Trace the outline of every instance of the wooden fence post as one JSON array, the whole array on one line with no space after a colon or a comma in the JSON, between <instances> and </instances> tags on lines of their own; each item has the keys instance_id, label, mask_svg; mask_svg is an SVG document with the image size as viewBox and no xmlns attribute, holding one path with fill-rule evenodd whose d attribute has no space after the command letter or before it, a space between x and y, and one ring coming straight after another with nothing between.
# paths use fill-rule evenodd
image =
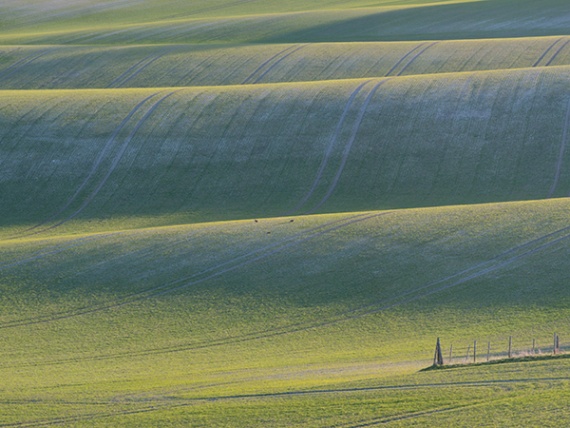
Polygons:
<instances>
[{"instance_id":1,"label":"wooden fence post","mask_svg":"<svg viewBox=\"0 0 570 428\"><path fill-rule=\"evenodd\" d=\"M436 366L441 366L444 364L441 347L440 342L440 338L438 337L437 339L433 365Z\"/></svg>"},{"instance_id":2,"label":"wooden fence post","mask_svg":"<svg viewBox=\"0 0 570 428\"><path fill-rule=\"evenodd\" d=\"M453 363L452 362L452 353L453 349L452 344L450 344L449 359L449 364Z\"/></svg>"},{"instance_id":3,"label":"wooden fence post","mask_svg":"<svg viewBox=\"0 0 570 428\"><path fill-rule=\"evenodd\" d=\"M508 358L512 358L512 336L509 336L509 340L508 353Z\"/></svg>"},{"instance_id":4,"label":"wooden fence post","mask_svg":"<svg viewBox=\"0 0 570 428\"><path fill-rule=\"evenodd\" d=\"M491 361L490 360L490 355L491 343L492 342L488 341L487 357L487 362Z\"/></svg>"},{"instance_id":5,"label":"wooden fence post","mask_svg":"<svg viewBox=\"0 0 570 428\"><path fill-rule=\"evenodd\" d=\"M477 345L477 341L475 339L473 346L473 363L476 363Z\"/></svg>"}]
</instances>

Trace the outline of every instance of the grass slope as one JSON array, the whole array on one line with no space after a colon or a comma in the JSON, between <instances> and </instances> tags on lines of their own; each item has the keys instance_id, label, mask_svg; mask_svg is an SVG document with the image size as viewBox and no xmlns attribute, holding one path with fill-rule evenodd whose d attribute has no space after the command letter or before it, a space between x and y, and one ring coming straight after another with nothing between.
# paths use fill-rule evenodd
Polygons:
<instances>
[{"instance_id":1,"label":"grass slope","mask_svg":"<svg viewBox=\"0 0 570 428\"><path fill-rule=\"evenodd\" d=\"M224 46L178 45L111 47L44 46L40 47L13 46L0 48L0 83L4 89L50 89L209 86L333 80L423 74L445 73L570 65L570 45L568 37L552 37L424 42L284 44Z\"/></svg>"},{"instance_id":2,"label":"grass slope","mask_svg":"<svg viewBox=\"0 0 570 428\"><path fill-rule=\"evenodd\" d=\"M89 44L194 43L299 43L398 40L420 40L567 35L570 16L570 5L559 0L544 0L539 3L533 0L492 0L488 1L432 2L407 2L403 6L396 2L373 2L364 7L362 2L303 2L304 6L298 7L301 2L240 2L226 3L240 9L244 14L232 13L230 8L215 16L188 13L188 8L198 8L195 3L172 1L173 7L147 2L161 9L160 14L142 7L136 2L130 4L141 11L132 13L129 9L98 14L82 14L83 18L73 17L67 21L55 11L52 20L32 16L29 23L14 24L7 22L0 43L5 44ZM9 6L5 16L18 15Z\"/></svg>"},{"instance_id":3,"label":"grass slope","mask_svg":"<svg viewBox=\"0 0 570 428\"><path fill-rule=\"evenodd\" d=\"M570 117L568 90L570 7L564 0L431 1L427 0L162 0L3 0L0 9L0 426L152 426L263 427L464 426L558 426L568 421L569 358L419 372L430 363L437 336L461 363L473 342L492 342L492 357L504 355L510 335L517 354L528 352L534 338L547 355L554 331L560 334L563 350L569 350L567 264L570 248L568 148Z\"/></svg>"},{"instance_id":4,"label":"grass slope","mask_svg":"<svg viewBox=\"0 0 570 428\"><path fill-rule=\"evenodd\" d=\"M563 92L568 83L566 67L501 72L482 72L451 75L292 84L188 88L79 91L3 91L0 125L3 204L0 209L3 226L37 226L32 233L80 219L98 220L137 217L154 221L198 222L319 212L344 212L391 208L545 198L569 193L566 153L569 107Z\"/></svg>"},{"instance_id":5,"label":"grass slope","mask_svg":"<svg viewBox=\"0 0 570 428\"><path fill-rule=\"evenodd\" d=\"M322 424L305 413L319 402L329 407L351 395L372 405L384 399L384 395L372 393L394 385L442 382L441 374L415 374L417 369L428 364L434 337L444 331L447 343L471 336L499 343L512 334L520 343L533 337L543 344L568 317L568 290L563 284L570 232L567 218L568 200L297 217L293 223L286 218L148 229L59 239L33 239L1 242L4 255L0 327L3 339L1 370L4 396L16 398L0 422L50 420L41 406L89 425L106 415L101 425L165 423L169 420L206 420L214 426L223 426L228 416L232 426L249 426L248 414L260 411L276 426L289 424L290 405L278 404L284 399L306 403L292 413L299 423ZM484 373L451 375L438 399L417 404L425 389L418 385L405 395L403 407L388 405L380 412L364 405L360 412L380 418L435 408L472 404L473 396L450 398L463 391L462 381L480 383L478 391L524 381L525 376L538 377L534 387L553 382L554 391L567 385L568 377L554 377L547 367L568 365L563 361L542 362L544 372L523 375L500 368L484 368ZM343 407L332 414L325 411L322 417L338 423L349 416L353 422L355 410ZM326 398L287 397L286 392L329 389ZM131 419L122 413L150 408L154 410ZM42 404L30 415L28 401ZM206 397L222 401L220 405L207 405ZM245 394L238 409L231 404ZM344 388L364 388L341 393Z\"/></svg>"}]
</instances>

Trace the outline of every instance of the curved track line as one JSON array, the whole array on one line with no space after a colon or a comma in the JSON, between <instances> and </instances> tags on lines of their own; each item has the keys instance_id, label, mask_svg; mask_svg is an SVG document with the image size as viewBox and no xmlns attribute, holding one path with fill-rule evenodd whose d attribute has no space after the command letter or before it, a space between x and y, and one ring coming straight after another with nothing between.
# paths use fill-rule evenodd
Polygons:
<instances>
[{"instance_id":1,"label":"curved track line","mask_svg":"<svg viewBox=\"0 0 570 428\"><path fill-rule=\"evenodd\" d=\"M533 67L537 67L540 63L545 57L554 47L559 42L564 38L562 37L554 41L543 53L538 59L532 66Z\"/></svg>"},{"instance_id":2,"label":"curved track line","mask_svg":"<svg viewBox=\"0 0 570 428\"><path fill-rule=\"evenodd\" d=\"M379 88L381 86L389 80L389 78L378 83L372 88L360 110L359 115L353 125L352 132L344 150L341 162L333 180L324 196L308 213L313 213L323 205L330 197L336 188L343 172L351 150L353 144L355 140L367 109L373 97Z\"/></svg>"},{"instance_id":3,"label":"curved track line","mask_svg":"<svg viewBox=\"0 0 570 428\"><path fill-rule=\"evenodd\" d=\"M564 155L566 148L568 136L568 131L570 124L570 97L567 106L567 110L565 120L562 136L558 157L556 165L554 178L553 182L551 186L547 197L551 198L555 192L558 185L562 167Z\"/></svg>"},{"instance_id":4,"label":"curved track line","mask_svg":"<svg viewBox=\"0 0 570 428\"><path fill-rule=\"evenodd\" d=\"M27 232L34 230L53 220L64 212L75 200L98 170L105 156L111 147L118 135L137 111L149 100L159 93L154 93L141 101L133 108L114 131L97 157L94 162L89 173L76 190L75 192L60 209L49 217L38 224L24 231Z\"/></svg>"},{"instance_id":5,"label":"curved track line","mask_svg":"<svg viewBox=\"0 0 570 428\"><path fill-rule=\"evenodd\" d=\"M280 63L288 57L298 51L304 48L307 45L302 45L289 52L276 61L259 76L257 78L253 83L255 84L259 82L265 75L271 71Z\"/></svg>"},{"instance_id":6,"label":"curved track line","mask_svg":"<svg viewBox=\"0 0 570 428\"><path fill-rule=\"evenodd\" d=\"M545 65L545 67L550 65L555 59L558 55L570 42L570 40L567 40L555 53L552 57Z\"/></svg>"},{"instance_id":7,"label":"curved track line","mask_svg":"<svg viewBox=\"0 0 570 428\"><path fill-rule=\"evenodd\" d=\"M92 201L97 195L101 189L106 183L109 178L116 168L121 159L134 136L152 113L156 110L161 103L175 93L175 91L173 91L156 101L139 121L125 140L119 150L106 174L96 187L76 211L63 220L48 228L52 229L61 225L72 219L82 212Z\"/></svg>"},{"instance_id":8,"label":"curved track line","mask_svg":"<svg viewBox=\"0 0 570 428\"><path fill-rule=\"evenodd\" d=\"M433 42L424 48L419 52L415 55L413 57L396 75L397 76L401 76L404 71L422 54L431 47L437 44L439 42Z\"/></svg>"},{"instance_id":9,"label":"curved track line","mask_svg":"<svg viewBox=\"0 0 570 428\"><path fill-rule=\"evenodd\" d=\"M248 84L251 79L253 79L256 74L268 64L275 59L281 55L294 48L294 46L290 46L277 53L265 61L248 76L242 83L243 84Z\"/></svg>"},{"instance_id":10,"label":"curved track line","mask_svg":"<svg viewBox=\"0 0 570 428\"><path fill-rule=\"evenodd\" d=\"M408 57L414 52L419 49L427 43L422 43L416 46L406 54L399 60L397 62L385 75L386 76L390 76L391 73L396 70L397 67Z\"/></svg>"},{"instance_id":11,"label":"curved track line","mask_svg":"<svg viewBox=\"0 0 570 428\"><path fill-rule=\"evenodd\" d=\"M365 85L371 82L370 80L360 84L351 94L347 102L327 147L315 178L309 190L294 208L283 215L286 216L294 213L301 209L311 197L318 186L328 162L333 149L339 137L347 115L351 108L355 98Z\"/></svg>"}]
</instances>

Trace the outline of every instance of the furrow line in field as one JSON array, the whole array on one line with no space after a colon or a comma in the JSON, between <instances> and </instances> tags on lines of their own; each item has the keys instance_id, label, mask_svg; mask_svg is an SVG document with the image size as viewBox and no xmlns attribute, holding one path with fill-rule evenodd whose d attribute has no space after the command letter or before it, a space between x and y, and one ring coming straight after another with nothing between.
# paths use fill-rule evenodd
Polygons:
<instances>
[{"instance_id":1,"label":"furrow line in field","mask_svg":"<svg viewBox=\"0 0 570 428\"><path fill-rule=\"evenodd\" d=\"M385 76L390 76L406 59L416 51L422 47L427 43L422 43L416 46L397 61L395 65L387 72Z\"/></svg>"},{"instance_id":2,"label":"furrow line in field","mask_svg":"<svg viewBox=\"0 0 570 428\"><path fill-rule=\"evenodd\" d=\"M253 84L259 83L259 82L265 75L271 71L289 56L304 48L307 45L301 45L296 48L280 58L276 61L260 75L256 78Z\"/></svg>"},{"instance_id":3,"label":"furrow line in field","mask_svg":"<svg viewBox=\"0 0 570 428\"><path fill-rule=\"evenodd\" d=\"M123 156L131 141L140 128L158 107L161 103L175 93L177 91L172 91L155 102L151 106L135 126L124 141L115 157L114 157L110 166L103 178L99 182L97 186L91 192L78 208L70 215L45 229L41 230L39 233L56 228L66 223L74 218L82 212L93 200L98 194L116 168Z\"/></svg>"},{"instance_id":4,"label":"furrow line in field","mask_svg":"<svg viewBox=\"0 0 570 428\"><path fill-rule=\"evenodd\" d=\"M253 262L267 257L293 245L300 243L338 228L337 224L348 225L364 217L368 218L367 213L353 216L348 219L335 220L298 233L294 235L222 262L189 276L172 281L168 283L125 296L122 301L113 304L95 307L89 307L79 308L73 311L52 314L46 317L38 317L31 319L23 319L11 322L0 324L0 329L51 322L119 307L185 287L197 284L247 265ZM373 216L384 215L385 213L371 215Z\"/></svg>"},{"instance_id":5,"label":"furrow line in field","mask_svg":"<svg viewBox=\"0 0 570 428\"><path fill-rule=\"evenodd\" d=\"M533 67L537 67L540 63L553 48L558 43L564 38L562 37L560 37L551 44L542 54L538 59L532 66Z\"/></svg>"},{"instance_id":6,"label":"furrow line in field","mask_svg":"<svg viewBox=\"0 0 570 428\"><path fill-rule=\"evenodd\" d=\"M410 60L396 75L397 76L401 76L407 68L411 66L420 55L421 55L431 47L437 44L439 42L434 42L425 47L413 56Z\"/></svg>"},{"instance_id":7,"label":"furrow line in field","mask_svg":"<svg viewBox=\"0 0 570 428\"><path fill-rule=\"evenodd\" d=\"M326 203L335 190L343 172L351 150L363 120L364 116L371 101L379 88L390 79L386 79L376 84L371 90L366 98L364 103L361 108L358 116L353 125L352 131L343 153L339 167L325 195L308 213L312 213L319 209L322 205Z\"/></svg>"},{"instance_id":8,"label":"furrow line in field","mask_svg":"<svg viewBox=\"0 0 570 428\"><path fill-rule=\"evenodd\" d=\"M362 90L364 86L371 82L371 79L365 82L360 84L351 94L347 102L326 149L324 155L314 180L309 190L294 208L287 212L285 215L293 214L302 208L312 196L319 184L330 157L340 135L347 116L358 93Z\"/></svg>"},{"instance_id":9,"label":"furrow line in field","mask_svg":"<svg viewBox=\"0 0 570 428\"><path fill-rule=\"evenodd\" d=\"M570 42L570 40L567 40L563 45L559 47L552 57L545 65L545 67L550 65L556 58L559 54Z\"/></svg>"},{"instance_id":10,"label":"furrow line in field","mask_svg":"<svg viewBox=\"0 0 570 428\"><path fill-rule=\"evenodd\" d=\"M255 75L272 61L294 48L294 46L290 46L286 48L275 54L265 61L254 70L242 83L243 84L249 84L249 82L253 79Z\"/></svg>"},{"instance_id":11,"label":"furrow line in field","mask_svg":"<svg viewBox=\"0 0 570 428\"><path fill-rule=\"evenodd\" d=\"M558 186L559 180L561 173L563 162L567 144L568 134L568 130L570 126L570 98L568 99L567 109L564 124L562 136L555 171L554 179L548 194L548 198L551 198L554 194Z\"/></svg>"},{"instance_id":12,"label":"furrow line in field","mask_svg":"<svg viewBox=\"0 0 570 428\"><path fill-rule=\"evenodd\" d=\"M63 213L76 199L78 196L89 183L98 170L102 163L104 158L110 150L118 135L124 128L135 113L149 100L159 93L154 93L141 101L131 110L114 131L95 160L88 174L78 187L75 192L58 211L38 224L24 231L25 232L30 232L40 227L53 220Z\"/></svg>"}]
</instances>

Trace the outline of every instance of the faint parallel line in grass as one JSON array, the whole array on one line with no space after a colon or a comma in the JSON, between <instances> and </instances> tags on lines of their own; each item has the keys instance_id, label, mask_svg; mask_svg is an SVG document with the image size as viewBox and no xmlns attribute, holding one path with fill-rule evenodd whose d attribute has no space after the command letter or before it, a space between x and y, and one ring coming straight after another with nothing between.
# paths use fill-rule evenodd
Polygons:
<instances>
[{"instance_id":1,"label":"faint parallel line in grass","mask_svg":"<svg viewBox=\"0 0 570 428\"><path fill-rule=\"evenodd\" d=\"M294 48L294 46L290 46L275 54L265 61L260 65L247 77L242 82L242 84L249 84L250 82L258 72L259 72L266 66L281 55L282 55Z\"/></svg>"},{"instance_id":2,"label":"faint parallel line in grass","mask_svg":"<svg viewBox=\"0 0 570 428\"><path fill-rule=\"evenodd\" d=\"M355 140L368 107L377 90L390 79L385 79L375 85L368 94L361 108L358 116L353 125L352 131L343 153L339 167L326 193L323 197L308 213L313 213L326 203L335 190L343 172L352 147Z\"/></svg>"},{"instance_id":3,"label":"faint parallel line in grass","mask_svg":"<svg viewBox=\"0 0 570 428\"><path fill-rule=\"evenodd\" d=\"M549 66L555 59L562 50L570 43L570 39L569 39L556 51L552 57L545 65L545 67Z\"/></svg>"},{"instance_id":4,"label":"faint parallel line in grass","mask_svg":"<svg viewBox=\"0 0 570 428\"><path fill-rule=\"evenodd\" d=\"M396 75L397 76L401 76L408 67L411 66L416 59L431 47L437 44L439 42L434 42L425 47L413 56L409 61Z\"/></svg>"},{"instance_id":5,"label":"faint parallel line in grass","mask_svg":"<svg viewBox=\"0 0 570 428\"><path fill-rule=\"evenodd\" d=\"M551 44L542 54L538 59L532 66L533 67L537 67L540 63L545 57L554 47L556 44L560 42L563 38L564 37L560 37Z\"/></svg>"},{"instance_id":6,"label":"faint parallel line in grass","mask_svg":"<svg viewBox=\"0 0 570 428\"><path fill-rule=\"evenodd\" d=\"M255 79L254 84L259 83L259 82L265 75L271 71L277 66L284 60L291 55L302 49L307 45L304 44L300 46L299 46L280 58L276 61L260 75Z\"/></svg>"},{"instance_id":7,"label":"faint parallel line in grass","mask_svg":"<svg viewBox=\"0 0 570 428\"><path fill-rule=\"evenodd\" d=\"M554 194L558 185L561 173L568 137L568 130L570 126L570 97L568 100L565 119L559 151L555 169L555 173L554 178L547 197L551 198Z\"/></svg>"},{"instance_id":8,"label":"faint parallel line in grass","mask_svg":"<svg viewBox=\"0 0 570 428\"><path fill-rule=\"evenodd\" d=\"M80 308L75 311L53 314L47 317L23 319L7 323L0 324L0 329L51 322L119 307L185 287L197 284L247 265L255 261L265 258L291 246L339 228L339 223L343 226L354 223L358 219L372 217L366 213L353 216L348 219L335 220L298 233L291 236L241 255L224 261L187 277L178 279L163 285L149 288L125 297L122 301L114 304L95 307ZM385 213L371 215L373 216L384 215Z\"/></svg>"},{"instance_id":9,"label":"faint parallel line in grass","mask_svg":"<svg viewBox=\"0 0 570 428\"><path fill-rule=\"evenodd\" d=\"M301 209L309 200L320 183L323 174L333 150L341 133L344 123L349 112L356 97L363 87L373 80L367 80L359 85L356 89L353 90L348 100L327 146L322 160L314 180L309 190L298 203L296 206L283 215L289 215L294 213Z\"/></svg>"}]
</instances>

